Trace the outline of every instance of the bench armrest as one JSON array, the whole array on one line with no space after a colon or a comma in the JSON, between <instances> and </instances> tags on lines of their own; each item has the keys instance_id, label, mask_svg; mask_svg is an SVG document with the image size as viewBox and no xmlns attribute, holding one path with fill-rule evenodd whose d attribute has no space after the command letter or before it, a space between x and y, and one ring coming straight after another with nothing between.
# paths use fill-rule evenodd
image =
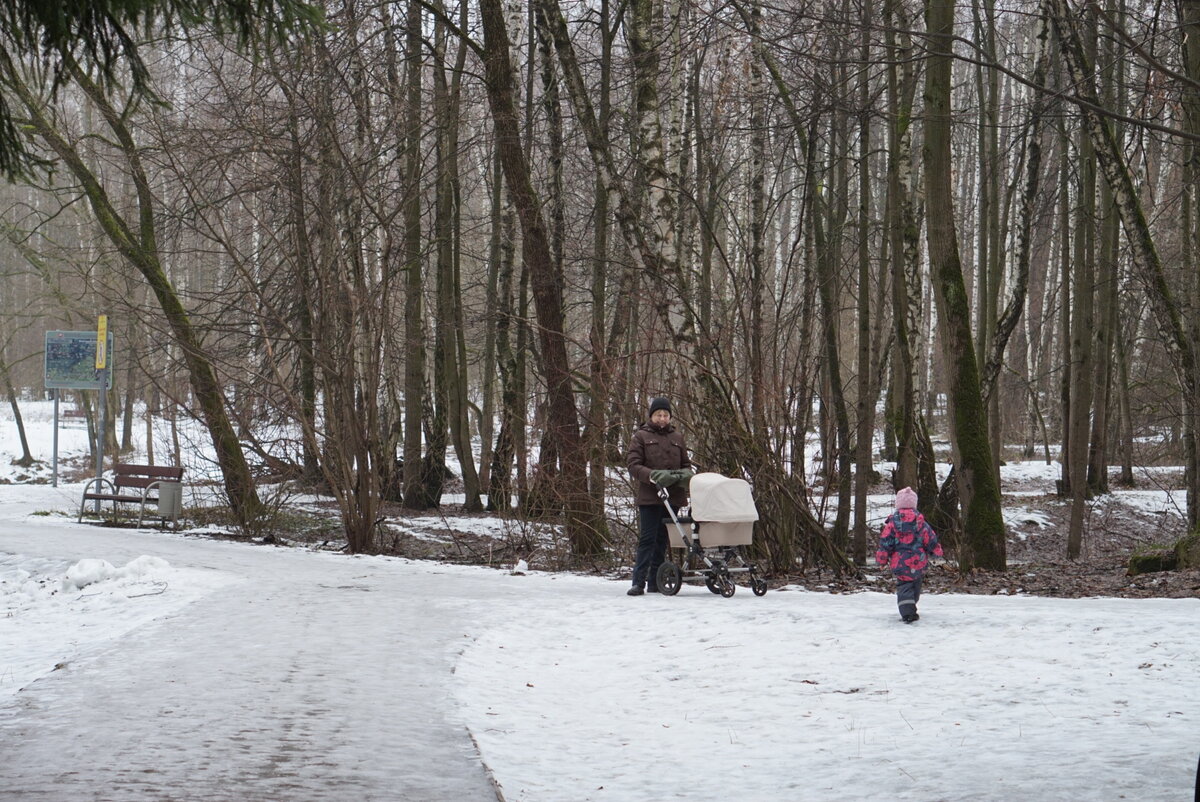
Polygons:
<instances>
[{"instance_id":1,"label":"bench armrest","mask_svg":"<svg viewBox=\"0 0 1200 802\"><path fill-rule=\"evenodd\" d=\"M116 495L116 487L110 480L102 476L91 478L85 486L81 499L77 522L82 522L82 518L86 507L89 500L88 496L92 488L96 486L97 494L103 495L106 484L110 490L110 494ZM99 512L99 500L96 500L97 508L97 512Z\"/></svg>"},{"instance_id":2,"label":"bench armrest","mask_svg":"<svg viewBox=\"0 0 1200 802\"><path fill-rule=\"evenodd\" d=\"M116 488L112 481L104 477L93 477L85 486L83 493L85 497L91 490L92 486L97 486L97 493L103 493L106 485L112 494L116 494Z\"/></svg>"}]
</instances>

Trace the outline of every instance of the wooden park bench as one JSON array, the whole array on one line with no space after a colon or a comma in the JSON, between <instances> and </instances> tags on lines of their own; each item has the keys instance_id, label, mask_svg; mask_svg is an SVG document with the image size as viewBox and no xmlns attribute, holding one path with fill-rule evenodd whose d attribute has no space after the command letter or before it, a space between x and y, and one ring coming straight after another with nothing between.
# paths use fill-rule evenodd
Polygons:
<instances>
[{"instance_id":1,"label":"wooden park bench","mask_svg":"<svg viewBox=\"0 0 1200 802\"><path fill-rule=\"evenodd\" d=\"M114 521L117 517L119 504L139 504L138 527L142 526L147 504L152 504L157 516L165 523L168 518L177 525L181 488L174 487L166 491L163 486L182 484L183 467L141 465L133 464L118 464L114 467L112 480L102 477L93 478L85 487L77 520L81 522L88 502L112 502Z\"/></svg>"}]
</instances>

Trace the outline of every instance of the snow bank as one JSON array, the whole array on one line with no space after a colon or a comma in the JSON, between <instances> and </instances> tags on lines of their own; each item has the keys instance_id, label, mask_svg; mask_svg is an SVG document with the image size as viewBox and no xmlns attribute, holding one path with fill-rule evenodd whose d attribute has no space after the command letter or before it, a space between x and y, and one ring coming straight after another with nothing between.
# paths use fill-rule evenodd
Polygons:
<instances>
[{"instance_id":1,"label":"snow bank","mask_svg":"<svg viewBox=\"0 0 1200 802\"><path fill-rule=\"evenodd\" d=\"M0 698L12 694L42 676L83 655L96 652L135 629L169 615L232 580L219 572L175 568L161 558L142 555L119 568L102 559L86 558L73 561L57 561L0 552Z\"/></svg>"},{"instance_id":2,"label":"snow bank","mask_svg":"<svg viewBox=\"0 0 1200 802\"><path fill-rule=\"evenodd\" d=\"M130 562L119 570L103 559L87 559L81 560L70 567L62 581L61 586L63 591L78 590L96 583L108 581L115 581L125 584L124 580L141 581L155 581L155 576L167 573L171 567L168 562L160 558L143 555Z\"/></svg>"}]
</instances>

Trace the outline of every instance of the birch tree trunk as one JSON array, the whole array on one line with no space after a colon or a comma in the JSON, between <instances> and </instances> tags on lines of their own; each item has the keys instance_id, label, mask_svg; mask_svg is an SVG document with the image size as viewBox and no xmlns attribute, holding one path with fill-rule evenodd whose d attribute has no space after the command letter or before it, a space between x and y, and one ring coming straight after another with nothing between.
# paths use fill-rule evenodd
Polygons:
<instances>
[{"instance_id":1,"label":"birch tree trunk","mask_svg":"<svg viewBox=\"0 0 1200 802\"><path fill-rule=\"evenodd\" d=\"M678 300L691 296L680 268L675 227L678 189L667 165L666 142L663 130L661 101L658 86L662 57L656 22L661 13L659 0L630 0L625 19L625 27L633 68L633 87L634 97L633 118L639 151L639 166L644 171L647 191L646 210L648 245L659 266L658 280L667 280L665 291L655 292L660 319L667 325L670 338L686 337L693 327L692 316L681 313Z\"/></svg>"},{"instance_id":2,"label":"birch tree trunk","mask_svg":"<svg viewBox=\"0 0 1200 802\"><path fill-rule=\"evenodd\" d=\"M518 375L520 362L513 344L513 324L516 317L514 294L515 228L514 213L506 204L497 211L497 222L500 226L499 242L498 295L496 306L496 363L500 381L500 424L492 454L488 491L488 510L506 513L511 509L513 489L512 471L516 445L515 429L523 425L520 410L525 401L519 392ZM503 178L497 153L496 166L495 202L499 207L503 202L499 196L503 191Z\"/></svg>"}]
</instances>

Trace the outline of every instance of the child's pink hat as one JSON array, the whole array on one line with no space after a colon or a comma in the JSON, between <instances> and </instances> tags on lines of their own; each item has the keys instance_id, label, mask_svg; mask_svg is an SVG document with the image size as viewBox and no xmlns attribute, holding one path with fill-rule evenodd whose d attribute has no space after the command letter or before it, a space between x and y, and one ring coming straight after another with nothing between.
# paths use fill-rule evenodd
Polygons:
<instances>
[{"instance_id":1,"label":"child's pink hat","mask_svg":"<svg viewBox=\"0 0 1200 802\"><path fill-rule=\"evenodd\" d=\"M896 509L916 509L917 505L917 494L909 487L905 487L896 493Z\"/></svg>"}]
</instances>

